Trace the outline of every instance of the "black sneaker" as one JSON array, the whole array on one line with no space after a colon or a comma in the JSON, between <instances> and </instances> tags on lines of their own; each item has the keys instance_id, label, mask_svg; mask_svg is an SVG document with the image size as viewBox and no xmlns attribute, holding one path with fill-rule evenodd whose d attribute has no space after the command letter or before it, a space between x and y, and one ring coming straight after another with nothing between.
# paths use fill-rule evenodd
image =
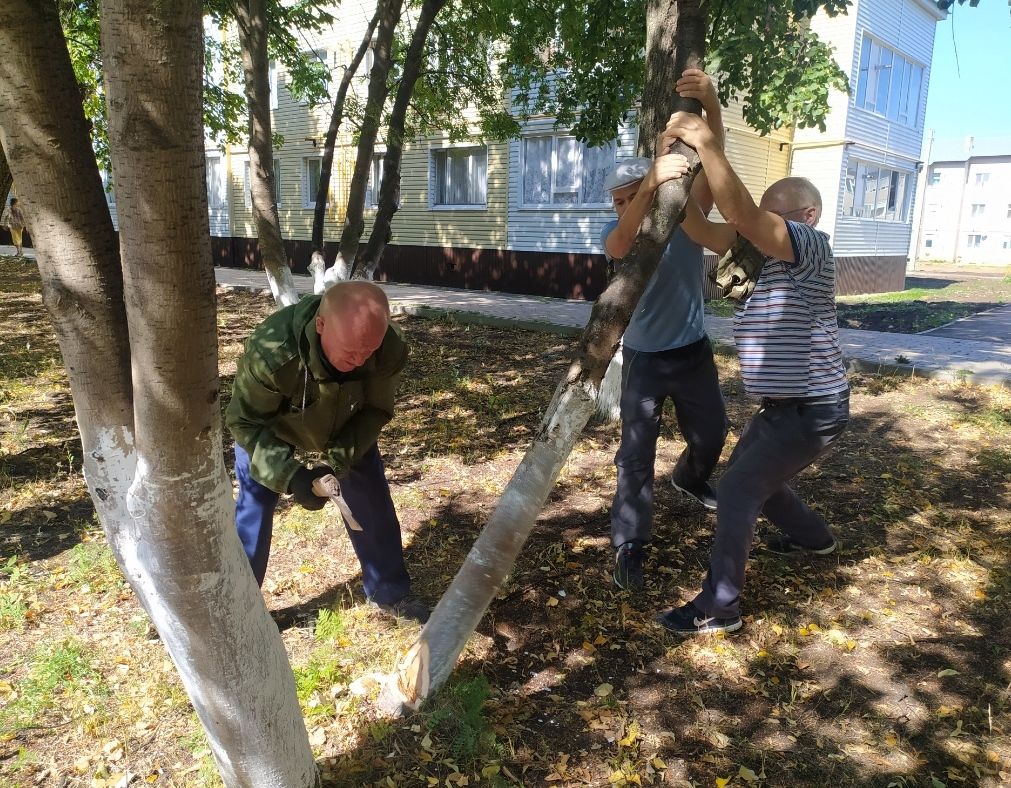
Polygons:
<instances>
[{"instance_id":1,"label":"black sneaker","mask_svg":"<svg viewBox=\"0 0 1011 788\"><path fill-rule=\"evenodd\" d=\"M738 630L743 626L740 616L724 618L706 616L691 603L685 605L668 611L658 616L656 620L662 626L669 631L681 635L708 634L723 632L730 633Z\"/></svg>"},{"instance_id":2,"label":"black sneaker","mask_svg":"<svg viewBox=\"0 0 1011 788\"><path fill-rule=\"evenodd\" d=\"M621 545L616 551L613 575L614 582L619 588L630 591L641 591L644 587L644 575L643 568L645 551L641 542L633 540Z\"/></svg>"},{"instance_id":3,"label":"black sneaker","mask_svg":"<svg viewBox=\"0 0 1011 788\"><path fill-rule=\"evenodd\" d=\"M413 594L409 594L391 603L381 603L370 600L370 605L388 615L398 619L403 618L410 619L422 624L427 623L431 612L427 604L419 597Z\"/></svg>"},{"instance_id":4,"label":"black sneaker","mask_svg":"<svg viewBox=\"0 0 1011 788\"><path fill-rule=\"evenodd\" d=\"M697 484L688 486L682 486L672 475L671 482L675 489L679 491L684 495L693 499L707 509L712 510L716 510L717 506L717 500L715 491L709 483L705 481Z\"/></svg>"},{"instance_id":5,"label":"black sneaker","mask_svg":"<svg viewBox=\"0 0 1011 788\"><path fill-rule=\"evenodd\" d=\"M776 535L764 541L763 549L767 552L783 556L792 556L804 554L828 555L834 552L838 546L838 542L834 537L827 543L818 547L809 547L802 545L785 535Z\"/></svg>"}]
</instances>

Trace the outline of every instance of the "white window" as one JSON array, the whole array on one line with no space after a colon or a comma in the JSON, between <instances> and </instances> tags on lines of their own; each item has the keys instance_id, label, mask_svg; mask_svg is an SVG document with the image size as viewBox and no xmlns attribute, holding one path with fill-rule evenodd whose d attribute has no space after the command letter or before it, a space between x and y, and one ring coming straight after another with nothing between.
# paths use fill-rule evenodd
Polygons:
<instances>
[{"instance_id":1,"label":"white window","mask_svg":"<svg viewBox=\"0 0 1011 788\"><path fill-rule=\"evenodd\" d=\"M278 108L278 70L276 61L271 60L269 64L269 69L268 73L269 79L269 90L270 92L269 107L273 110Z\"/></svg>"},{"instance_id":2,"label":"white window","mask_svg":"<svg viewBox=\"0 0 1011 788\"><path fill-rule=\"evenodd\" d=\"M930 173L928 181L928 185L935 185L939 184L941 179L941 175L940 171L934 171Z\"/></svg>"},{"instance_id":3,"label":"white window","mask_svg":"<svg viewBox=\"0 0 1011 788\"><path fill-rule=\"evenodd\" d=\"M590 148L572 136L564 135L529 136L522 140L522 182L521 203L525 206L560 205L587 207L610 207L610 201L603 188L604 179L615 162L615 145L611 143L603 146Z\"/></svg>"},{"instance_id":4,"label":"white window","mask_svg":"<svg viewBox=\"0 0 1011 788\"><path fill-rule=\"evenodd\" d=\"M929 236L925 238L924 244L924 248L932 248L933 246L933 238Z\"/></svg>"},{"instance_id":5,"label":"white window","mask_svg":"<svg viewBox=\"0 0 1011 788\"><path fill-rule=\"evenodd\" d=\"M318 156L303 157L302 164L302 202L303 208L310 209L315 209L316 205L316 196L318 191L321 174L322 157Z\"/></svg>"},{"instance_id":6,"label":"white window","mask_svg":"<svg viewBox=\"0 0 1011 788\"><path fill-rule=\"evenodd\" d=\"M971 217L979 217L984 215L985 211L985 204L972 204L971 209Z\"/></svg>"},{"instance_id":7,"label":"white window","mask_svg":"<svg viewBox=\"0 0 1011 788\"><path fill-rule=\"evenodd\" d=\"M365 205L369 207L377 207L384 169L384 165L385 153L377 153L373 155L370 170L366 193Z\"/></svg>"},{"instance_id":8,"label":"white window","mask_svg":"<svg viewBox=\"0 0 1011 788\"><path fill-rule=\"evenodd\" d=\"M486 207L487 175L487 152L485 147L451 148L432 151L432 166L430 176L430 199L432 207L451 207L482 208Z\"/></svg>"},{"instance_id":9,"label":"white window","mask_svg":"<svg viewBox=\"0 0 1011 788\"><path fill-rule=\"evenodd\" d=\"M110 185L111 175L108 170L103 169L100 173L103 187L105 191L107 202L110 207L114 207L116 203L114 190ZM1011 207L1009 207L1009 215L1011 215Z\"/></svg>"},{"instance_id":10,"label":"white window","mask_svg":"<svg viewBox=\"0 0 1011 788\"><path fill-rule=\"evenodd\" d=\"M985 235L975 234L969 234L967 240L967 246L970 248L979 248L982 242L986 237Z\"/></svg>"},{"instance_id":11,"label":"white window","mask_svg":"<svg viewBox=\"0 0 1011 788\"><path fill-rule=\"evenodd\" d=\"M1002 244L1002 248L1005 249L1011 248L1011 236L1005 236Z\"/></svg>"},{"instance_id":12,"label":"white window","mask_svg":"<svg viewBox=\"0 0 1011 788\"><path fill-rule=\"evenodd\" d=\"M206 176L209 210L220 210L227 207L227 200L224 164L220 156L208 156L206 163Z\"/></svg>"},{"instance_id":13,"label":"white window","mask_svg":"<svg viewBox=\"0 0 1011 788\"><path fill-rule=\"evenodd\" d=\"M1007 213L1006 218L1011 219L1011 204L1009 204L1007 208Z\"/></svg>"},{"instance_id":14,"label":"white window","mask_svg":"<svg viewBox=\"0 0 1011 788\"><path fill-rule=\"evenodd\" d=\"M988 183L990 175L988 172L977 172L975 176L975 185L982 186Z\"/></svg>"},{"instance_id":15,"label":"white window","mask_svg":"<svg viewBox=\"0 0 1011 788\"><path fill-rule=\"evenodd\" d=\"M899 171L851 158L848 164L843 201L840 212L842 216L851 216L859 218L904 223L909 221L909 213L912 200L912 190L915 179L912 172Z\"/></svg>"},{"instance_id":16,"label":"white window","mask_svg":"<svg viewBox=\"0 0 1011 788\"><path fill-rule=\"evenodd\" d=\"M247 210L251 210L252 206L251 191L251 169L250 164L247 160L244 165L244 200ZM281 172L279 159L273 159L274 169L274 195L276 204L279 208L281 204L280 193L281 195L280 182Z\"/></svg>"},{"instance_id":17,"label":"white window","mask_svg":"<svg viewBox=\"0 0 1011 788\"><path fill-rule=\"evenodd\" d=\"M923 75L923 66L914 63L876 40L864 35L861 47L861 56L855 101L857 106L908 126L917 126Z\"/></svg>"},{"instance_id":18,"label":"white window","mask_svg":"<svg viewBox=\"0 0 1011 788\"><path fill-rule=\"evenodd\" d=\"M333 78L333 73L330 62L330 54L327 49L317 49L300 52L300 56L308 65L313 74L319 72L324 79L325 89L324 95L330 94ZM309 106L312 97L310 92L310 96L300 102L302 106ZM289 74L288 81L288 87L290 93L291 87ZM319 101L321 97L315 96L316 100Z\"/></svg>"}]
</instances>

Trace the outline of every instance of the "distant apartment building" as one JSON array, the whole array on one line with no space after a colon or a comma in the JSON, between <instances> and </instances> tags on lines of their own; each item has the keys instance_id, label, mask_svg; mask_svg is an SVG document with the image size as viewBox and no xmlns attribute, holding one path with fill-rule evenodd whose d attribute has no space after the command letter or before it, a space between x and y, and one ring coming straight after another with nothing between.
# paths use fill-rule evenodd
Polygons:
<instances>
[{"instance_id":1,"label":"distant apartment building","mask_svg":"<svg viewBox=\"0 0 1011 788\"><path fill-rule=\"evenodd\" d=\"M932 145L925 174L919 220L919 231L915 240L913 253L917 261L937 261L955 264L1011 265L1011 136L957 140L940 140Z\"/></svg>"}]
</instances>

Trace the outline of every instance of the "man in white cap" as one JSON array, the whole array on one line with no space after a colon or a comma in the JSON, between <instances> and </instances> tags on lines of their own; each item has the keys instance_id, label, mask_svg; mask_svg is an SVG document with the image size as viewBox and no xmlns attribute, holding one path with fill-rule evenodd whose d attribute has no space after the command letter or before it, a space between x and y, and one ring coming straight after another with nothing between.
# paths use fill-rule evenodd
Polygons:
<instances>
[{"instance_id":1,"label":"man in white cap","mask_svg":"<svg viewBox=\"0 0 1011 788\"><path fill-rule=\"evenodd\" d=\"M677 228L635 310L624 335L621 403L622 437L616 457L617 487L611 513L611 540L616 550L613 577L617 586L635 593L643 588L645 548L651 538L654 503L654 464L664 401L672 398L680 430L687 444L670 477L675 488L708 509L716 509L716 495L708 480L722 452L728 425L712 349L705 332L703 301L703 249ZM610 194L618 218L604 227L601 238L609 263L627 256L633 245L642 222L649 212L656 189L664 182L681 176L688 170L685 157L667 153L665 146L654 159L638 158L620 161L607 177L604 187ZM699 99L715 138L723 140L721 108L711 79L700 69L687 69L675 85L680 96ZM703 176L697 177L692 194L706 212L712 207L712 196Z\"/></svg>"}]
</instances>

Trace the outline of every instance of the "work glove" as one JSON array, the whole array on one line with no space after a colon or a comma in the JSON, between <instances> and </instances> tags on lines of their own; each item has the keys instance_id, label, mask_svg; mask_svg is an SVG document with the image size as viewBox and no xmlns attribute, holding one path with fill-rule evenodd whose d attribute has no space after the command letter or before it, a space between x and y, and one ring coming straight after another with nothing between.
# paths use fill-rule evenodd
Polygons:
<instances>
[{"instance_id":1,"label":"work glove","mask_svg":"<svg viewBox=\"0 0 1011 788\"><path fill-rule=\"evenodd\" d=\"M316 479L333 474L333 470L327 465L319 465L311 469L304 467L299 468L293 476L289 485L288 492L293 495L295 501L305 509L314 511L322 509L329 498L317 495L313 490L313 483Z\"/></svg>"}]
</instances>

